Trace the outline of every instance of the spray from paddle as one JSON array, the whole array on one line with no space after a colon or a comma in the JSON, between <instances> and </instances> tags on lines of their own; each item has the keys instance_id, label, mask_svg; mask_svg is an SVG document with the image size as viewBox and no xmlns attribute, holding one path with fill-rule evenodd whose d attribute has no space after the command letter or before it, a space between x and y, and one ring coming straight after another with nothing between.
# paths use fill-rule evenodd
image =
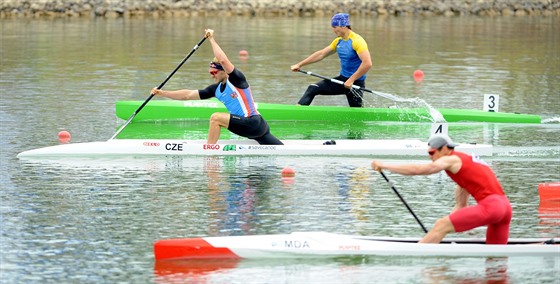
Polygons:
<instances>
[{"instance_id":1,"label":"spray from paddle","mask_svg":"<svg viewBox=\"0 0 560 284\"><path fill-rule=\"evenodd\" d=\"M393 101L398 102L412 103L418 105L424 106L428 111L430 115L433 122L438 123L442 123L446 122L442 114L422 99L418 98L404 98L394 95L377 91L372 90L354 85L352 87L353 89L368 92L385 98ZM345 84L342 81L324 76L313 73L308 71L298 70L300 72L312 76L331 81L331 82L343 85Z\"/></svg>"},{"instance_id":2,"label":"spray from paddle","mask_svg":"<svg viewBox=\"0 0 560 284\"><path fill-rule=\"evenodd\" d=\"M422 99L418 98L415 98L411 99L407 99L412 103L421 106L425 107L428 111L431 117L433 123L445 123L446 121L442 114L439 111Z\"/></svg>"}]
</instances>

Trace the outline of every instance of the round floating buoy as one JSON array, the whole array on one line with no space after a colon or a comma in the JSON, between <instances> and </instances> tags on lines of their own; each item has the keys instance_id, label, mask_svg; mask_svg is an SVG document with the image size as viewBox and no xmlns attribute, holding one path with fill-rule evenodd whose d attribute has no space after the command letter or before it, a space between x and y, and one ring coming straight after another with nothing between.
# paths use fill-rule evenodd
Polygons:
<instances>
[{"instance_id":1,"label":"round floating buoy","mask_svg":"<svg viewBox=\"0 0 560 284\"><path fill-rule=\"evenodd\" d=\"M424 72L421 70L415 70L413 73L413 77L416 82L420 82L423 81L424 76Z\"/></svg>"},{"instance_id":2,"label":"round floating buoy","mask_svg":"<svg viewBox=\"0 0 560 284\"><path fill-rule=\"evenodd\" d=\"M241 50L239 53L239 59L244 62L248 60L249 54L247 50Z\"/></svg>"},{"instance_id":3,"label":"round floating buoy","mask_svg":"<svg viewBox=\"0 0 560 284\"><path fill-rule=\"evenodd\" d=\"M538 190L541 202L542 201L559 201L560 203L560 182L553 182L551 183L540 183L538 186Z\"/></svg>"},{"instance_id":4,"label":"round floating buoy","mask_svg":"<svg viewBox=\"0 0 560 284\"><path fill-rule=\"evenodd\" d=\"M295 175L295 171L292 168L288 167L284 167L286 168L282 169L281 174L283 178L287 178L296 176Z\"/></svg>"},{"instance_id":5,"label":"round floating buoy","mask_svg":"<svg viewBox=\"0 0 560 284\"><path fill-rule=\"evenodd\" d=\"M70 141L71 137L70 133L67 131L63 130L58 133L58 138L61 143L68 143Z\"/></svg>"}]
</instances>

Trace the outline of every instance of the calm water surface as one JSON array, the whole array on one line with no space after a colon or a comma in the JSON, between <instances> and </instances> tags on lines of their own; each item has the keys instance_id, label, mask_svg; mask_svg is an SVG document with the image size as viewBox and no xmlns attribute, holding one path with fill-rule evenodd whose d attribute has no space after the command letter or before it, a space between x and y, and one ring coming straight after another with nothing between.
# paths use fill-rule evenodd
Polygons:
<instances>
[{"instance_id":1,"label":"calm water surface","mask_svg":"<svg viewBox=\"0 0 560 284\"><path fill-rule=\"evenodd\" d=\"M159 85L200 39L205 27L215 28L218 41L248 78L258 102L295 103L305 89L315 78L289 71L289 66L331 42L333 35L326 18L199 18L164 20L26 20L1 20L0 71L1 170L0 213L0 283L167 283L171 282L246 283L476 283L494 280L515 283L560 283L560 257L495 259L473 258L414 258L384 257L319 260L154 263L152 245L158 239L181 237L287 233L295 231L324 231L348 234L396 236L423 236L421 229L384 180L368 168L372 158L288 157L176 157L30 161L20 161L14 156L21 151L56 144L59 130L71 131L73 143L107 140L123 122L114 116L114 103L119 100L145 100L151 87ZM458 123L449 125L450 135L458 141L494 144L497 154L489 159L515 207L511 237L560 237L560 205L542 206L537 191L538 183L560 181L560 79L559 18L356 18L351 19L353 28L368 40L374 63L366 84L369 88L405 97L420 97L434 107L482 109L483 94L500 94L500 111L538 114L544 118L540 125ZM271 122L273 132L283 139L400 139L409 138L426 139L432 125L425 123L376 123L326 125L321 123ZM444 175L409 177L388 174L418 216L429 227L453 207L453 183ZM204 139L207 127L205 122L131 123L119 138L143 137ZM206 67L213 54L206 42L168 83L165 88L201 88L211 83ZM336 75L338 62L334 57L306 68L325 76ZM346 105L345 97L317 97L314 104ZM393 102L368 94L367 104L376 107L396 106ZM295 180L282 180L280 172L286 166L296 169ZM423 83L413 82L411 73L418 68L426 73ZM483 237L485 233L481 228L458 236ZM251 54L247 60L237 59L237 52L244 48Z\"/></svg>"}]
</instances>

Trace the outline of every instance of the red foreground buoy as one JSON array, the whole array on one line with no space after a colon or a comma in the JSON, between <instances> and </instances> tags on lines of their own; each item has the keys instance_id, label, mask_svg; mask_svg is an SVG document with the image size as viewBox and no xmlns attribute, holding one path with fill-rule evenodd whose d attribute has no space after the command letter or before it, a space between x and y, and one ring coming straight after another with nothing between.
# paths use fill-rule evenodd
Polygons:
<instances>
[{"instance_id":1,"label":"red foreground buoy","mask_svg":"<svg viewBox=\"0 0 560 284\"><path fill-rule=\"evenodd\" d=\"M58 133L58 138L61 143L68 143L70 141L71 137L70 133L67 131L63 130Z\"/></svg>"},{"instance_id":2,"label":"red foreground buoy","mask_svg":"<svg viewBox=\"0 0 560 284\"><path fill-rule=\"evenodd\" d=\"M292 168L288 167L284 167L286 168L282 169L281 173L282 177L293 177L295 176L295 172Z\"/></svg>"},{"instance_id":3,"label":"red foreground buoy","mask_svg":"<svg viewBox=\"0 0 560 284\"><path fill-rule=\"evenodd\" d=\"M560 202L560 182L553 182L551 183L542 183L538 185L538 190L541 202L542 201L556 201Z\"/></svg>"}]
</instances>

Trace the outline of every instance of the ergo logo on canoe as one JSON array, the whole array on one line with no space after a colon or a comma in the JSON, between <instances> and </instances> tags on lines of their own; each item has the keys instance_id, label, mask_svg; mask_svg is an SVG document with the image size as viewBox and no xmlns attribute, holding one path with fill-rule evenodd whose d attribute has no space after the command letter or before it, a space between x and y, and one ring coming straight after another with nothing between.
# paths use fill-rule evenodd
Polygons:
<instances>
[{"instance_id":1,"label":"ergo logo on canoe","mask_svg":"<svg viewBox=\"0 0 560 284\"><path fill-rule=\"evenodd\" d=\"M156 142L143 142L143 146L160 146L160 143Z\"/></svg>"},{"instance_id":2,"label":"ergo logo on canoe","mask_svg":"<svg viewBox=\"0 0 560 284\"><path fill-rule=\"evenodd\" d=\"M218 144L204 144L203 147L204 150L218 150L220 149L220 145Z\"/></svg>"}]
</instances>

